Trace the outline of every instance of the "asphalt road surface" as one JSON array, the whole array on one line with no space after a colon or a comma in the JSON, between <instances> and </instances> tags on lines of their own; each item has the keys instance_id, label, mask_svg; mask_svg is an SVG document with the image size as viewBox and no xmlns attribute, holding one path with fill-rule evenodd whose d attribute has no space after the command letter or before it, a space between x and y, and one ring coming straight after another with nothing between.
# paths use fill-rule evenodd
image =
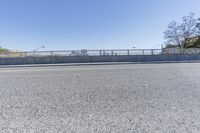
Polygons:
<instances>
[{"instance_id":1,"label":"asphalt road surface","mask_svg":"<svg viewBox=\"0 0 200 133\"><path fill-rule=\"evenodd\" d=\"M62 66L40 67L26 67L0 68L0 132L5 133L16 132L14 133L37 132L50 132L54 133L58 132L75 133L91 133L95 132L102 133L134 133L200 133L200 63L191 63L169 64L165 64L137 64L115 65Z\"/></svg>"}]
</instances>

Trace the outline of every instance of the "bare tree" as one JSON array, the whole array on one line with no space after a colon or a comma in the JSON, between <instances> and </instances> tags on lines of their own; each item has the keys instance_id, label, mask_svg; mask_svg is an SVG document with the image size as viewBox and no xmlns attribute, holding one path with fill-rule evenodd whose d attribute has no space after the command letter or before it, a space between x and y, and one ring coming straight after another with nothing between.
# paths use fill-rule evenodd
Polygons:
<instances>
[{"instance_id":1,"label":"bare tree","mask_svg":"<svg viewBox=\"0 0 200 133\"><path fill-rule=\"evenodd\" d=\"M168 40L168 43L171 43L177 45L177 46L185 48L186 46L187 40L192 37L196 36L200 34L199 32L200 30L198 26L198 21L195 17L194 19L194 15L195 14L191 13L189 15L182 18L182 22L179 24L176 22L172 22L168 25L168 29L164 32L164 38Z\"/></svg>"},{"instance_id":2,"label":"bare tree","mask_svg":"<svg viewBox=\"0 0 200 133\"><path fill-rule=\"evenodd\" d=\"M200 34L200 19L199 17L198 22L196 26L199 30L198 34Z\"/></svg>"},{"instance_id":3,"label":"bare tree","mask_svg":"<svg viewBox=\"0 0 200 133\"><path fill-rule=\"evenodd\" d=\"M168 40L166 43L168 44L177 45L180 47L181 47L181 37L180 30L179 26L177 22L174 21L172 22L168 25L168 29L164 32L164 38Z\"/></svg>"},{"instance_id":4,"label":"bare tree","mask_svg":"<svg viewBox=\"0 0 200 133\"><path fill-rule=\"evenodd\" d=\"M182 41L182 47L185 47L186 45L187 39L189 39L191 37L197 36L198 34L199 29L196 27L197 23L197 19L194 18L194 14L192 13L190 13L189 16L186 16L182 18L182 22L183 21L181 25L180 23L180 31L183 43Z\"/></svg>"}]
</instances>

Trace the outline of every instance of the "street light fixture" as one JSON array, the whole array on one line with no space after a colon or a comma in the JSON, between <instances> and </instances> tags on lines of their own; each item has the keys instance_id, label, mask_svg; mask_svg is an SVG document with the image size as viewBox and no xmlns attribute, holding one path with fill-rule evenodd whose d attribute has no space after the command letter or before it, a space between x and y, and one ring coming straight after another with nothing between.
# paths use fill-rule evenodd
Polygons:
<instances>
[{"instance_id":1,"label":"street light fixture","mask_svg":"<svg viewBox=\"0 0 200 133\"><path fill-rule=\"evenodd\" d=\"M41 46L39 47L32 51L34 51L35 52L42 48L45 48L45 46Z\"/></svg>"},{"instance_id":2,"label":"street light fixture","mask_svg":"<svg viewBox=\"0 0 200 133\"><path fill-rule=\"evenodd\" d=\"M138 47L134 46L131 48L136 49L140 49Z\"/></svg>"},{"instance_id":3,"label":"street light fixture","mask_svg":"<svg viewBox=\"0 0 200 133\"><path fill-rule=\"evenodd\" d=\"M37 51L42 48L45 48L45 46L41 46L39 47L34 50L33 51L33 55L36 55L36 51Z\"/></svg>"}]
</instances>

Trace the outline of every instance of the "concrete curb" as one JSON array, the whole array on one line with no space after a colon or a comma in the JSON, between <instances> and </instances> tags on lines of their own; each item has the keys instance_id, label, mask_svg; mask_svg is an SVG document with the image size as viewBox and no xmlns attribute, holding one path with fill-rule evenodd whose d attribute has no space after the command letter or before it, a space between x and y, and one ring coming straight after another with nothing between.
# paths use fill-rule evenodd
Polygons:
<instances>
[{"instance_id":1,"label":"concrete curb","mask_svg":"<svg viewBox=\"0 0 200 133\"><path fill-rule=\"evenodd\" d=\"M54 66L58 67L61 66L59 67L66 66L83 66L98 65L120 65L135 64L158 64L173 63L200 63L200 60L189 60L187 61L154 61L138 62L108 62L92 63L69 63L53 64L36 64L20 65L0 65L0 68L11 68L15 67L13 68L20 67L54 67Z\"/></svg>"}]
</instances>

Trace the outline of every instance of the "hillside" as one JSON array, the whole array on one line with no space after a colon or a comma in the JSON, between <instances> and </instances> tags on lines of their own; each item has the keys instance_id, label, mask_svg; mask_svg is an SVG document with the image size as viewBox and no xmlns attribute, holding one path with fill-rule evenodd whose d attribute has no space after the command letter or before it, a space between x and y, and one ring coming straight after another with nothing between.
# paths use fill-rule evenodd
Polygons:
<instances>
[{"instance_id":1,"label":"hillside","mask_svg":"<svg viewBox=\"0 0 200 133\"><path fill-rule=\"evenodd\" d=\"M200 36L195 37L191 38L186 41L186 45L185 48L200 48Z\"/></svg>"},{"instance_id":2,"label":"hillside","mask_svg":"<svg viewBox=\"0 0 200 133\"><path fill-rule=\"evenodd\" d=\"M10 50L3 48L1 48L0 46L0 52L8 52Z\"/></svg>"}]
</instances>

